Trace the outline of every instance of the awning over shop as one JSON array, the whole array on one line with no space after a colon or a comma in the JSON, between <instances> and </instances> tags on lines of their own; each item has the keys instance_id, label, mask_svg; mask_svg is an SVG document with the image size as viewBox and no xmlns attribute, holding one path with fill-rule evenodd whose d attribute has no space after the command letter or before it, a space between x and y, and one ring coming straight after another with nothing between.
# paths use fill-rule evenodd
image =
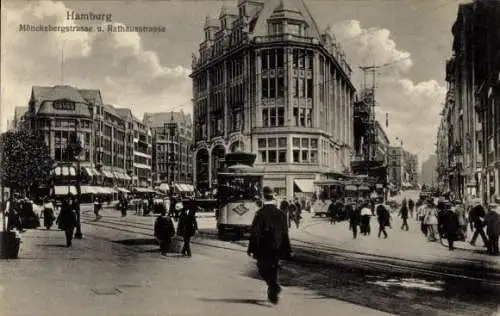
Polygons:
<instances>
[{"instance_id":1,"label":"awning over shop","mask_svg":"<svg viewBox=\"0 0 500 316\"><path fill-rule=\"evenodd\" d=\"M357 191L357 187L353 185L347 185L345 188L346 191Z\"/></svg>"},{"instance_id":2,"label":"awning over shop","mask_svg":"<svg viewBox=\"0 0 500 316\"><path fill-rule=\"evenodd\" d=\"M116 190L123 193L130 193L130 191L124 188L118 187L117 186Z\"/></svg>"},{"instance_id":3,"label":"awning over shop","mask_svg":"<svg viewBox=\"0 0 500 316\"><path fill-rule=\"evenodd\" d=\"M186 185L188 192L194 192L194 186L190 184L186 184Z\"/></svg>"},{"instance_id":4,"label":"awning over shop","mask_svg":"<svg viewBox=\"0 0 500 316\"><path fill-rule=\"evenodd\" d=\"M114 171L116 172L113 172L115 179L126 180L131 180L131 177L122 172Z\"/></svg>"},{"instance_id":5,"label":"awning over shop","mask_svg":"<svg viewBox=\"0 0 500 316\"><path fill-rule=\"evenodd\" d=\"M131 190L141 193L152 193L156 192L154 190L150 188L140 187L136 187Z\"/></svg>"},{"instance_id":6,"label":"awning over shop","mask_svg":"<svg viewBox=\"0 0 500 316\"><path fill-rule=\"evenodd\" d=\"M359 190L365 191L369 191L371 189L367 186L363 186L365 185L361 186L360 185Z\"/></svg>"},{"instance_id":7,"label":"awning over shop","mask_svg":"<svg viewBox=\"0 0 500 316\"><path fill-rule=\"evenodd\" d=\"M98 193L98 189L97 187L89 186L81 186L80 189L81 194L94 194Z\"/></svg>"},{"instance_id":8,"label":"awning over shop","mask_svg":"<svg viewBox=\"0 0 500 316\"><path fill-rule=\"evenodd\" d=\"M85 173L90 177L96 176L100 176L100 173L95 169L91 167L84 167L82 168Z\"/></svg>"},{"instance_id":9,"label":"awning over shop","mask_svg":"<svg viewBox=\"0 0 500 316\"><path fill-rule=\"evenodd\" d=\"M170 187L167 185L169 184L163 183L157 188L161 191L166 192L170 190Z\"/></svg>"},{"instance_id":10,"label":"awning over shop","mask_svg":"<svg viewBox=\"0 0 500 316\"><path fill-rule=\"evenodd\" d=\"M76 171L75 167L71 166L59 166L53 169L53 174L57 176L76 176Z\"/></svg>"},{"instance_id":11,"label":"awning over shop","mask_svg":"<svg viewBox=\"0 0 500 316\"><path fill-rule=\"evenodd\" d=\"M310 179L296 179L295 178L294 183L298 188L301 192L306 193L310 193L314 192L314 180Z\"/></svg>"},{"instance_id":12,"label":"awning over shop","mask_svg":"<svg viewBox=\"0 0 500 316\"><path fill-rule=\"evenodd\" d=\"M102 173L104 176L104 177L108 178L113 179L114 177L113 173L108 171L103 170Z\"/></svg>"},{"instance_id":13,"label":"awning over shop","mask_svg":"<svg viewBox=\"0 0 500 316\"><path fill-rule=\"evenodd\" d=\"M74 186L55 186L54 189L54 195L58 196L62 196L67 195L70 193L73 195L75 195L77 194L76 187Z\"/></svg>"}]
</instances>

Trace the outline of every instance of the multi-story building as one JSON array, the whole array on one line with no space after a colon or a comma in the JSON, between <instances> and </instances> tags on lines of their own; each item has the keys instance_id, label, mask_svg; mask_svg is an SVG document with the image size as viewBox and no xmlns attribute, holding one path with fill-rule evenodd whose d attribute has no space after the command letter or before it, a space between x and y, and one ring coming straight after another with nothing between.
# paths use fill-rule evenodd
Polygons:
<instances>
[{"instance_id":1,"label":"multi-story building","mask_svg":"<svg viewBox=\"0 0 500 316\"><path fill-rule=\"evenodd\" d=\"M314 180L332 178L336 175L350 169L349 153L353 146L353 105L355 90L350 78L351 70L339 45L330 31L321 32L303 1L252 0L239 0L236 13L223 5L218 20L207 17L204 28L205 38L199 48L199 58L193 57L192 69L194 114L195 152L194 176L196 185L210 187L216 182L216 170L223 155L238 148L258 154L256 164L264 167L266 171L264 183L289 198L297 191L312 192Z\"/></svg>"},{"instance_id":2,"label":"multi-story building","mask_svg":"<svg viewBox=\"0 0 500 316\"><path fill-rule=\"evenodd\" d=\"M399 189L402 188L405 183L404 157L404 151L402 147L396 146L389 146L388 149L387 162L388 160L387 170L389 183Z\"/></svg>"},{"instance_id":3,"label":"multi-story building","mask_svg":"<svg viewBox=\"0 0 500 316\"><path fill-rule=\"evenodd\" d=\"M193 160L192 156L193 134L192 116L181 111L177 112L145 113L143 120L151 129L153 137L153 179L157 184L162 183L173 184L171 183L191 184L192 180Z\"/></svg>"},{"instance_id":4,"label":"multi-story building","mask_svg":"<svg viewBox=\"0 0 500 316\"><path fill-rule=\"evenodd\" d=\"M488 200L493 196L500 193L499 177L500 151L500 130L499 126L500 114L499 88L500 80L500 32L500 2L480 0L471 3L459 5L457 18L452 30L453 34L453 56L446 64L446 78L449 86L446 105L450 172L450 189L460 198L476 195L481 196Z\"/></svg>"},{"instance_id":5,"label":"multi-story building","mask_svg":"<svg viewBox=\"0 0 500 316\"><path fill-rule=\"evenodd\" d=\"M381 161L385 167L387 164L388 148L390 144L389 138L388 138L386 133L383 128L377 120L376 122L376 143L374 157L375 161Z\"/></svg>"},{"instance_id":6,"label":"multi-story building","mask_svg":"<svg viewBox=\"0 0 500 316\"><path fill-rule=\"evenodd\" d=\"M126 187L139 185L141 180L151 181L151 137L143 137L146 144L142 146L145 168L134 166L134 160L138 156L136 148L134 151L134 134L148 133L149 129L136 119L127 119L126 112L132 117L130 110L117 108L103 103L101 94L99 90L86 90L63 85L50 87L33 86L27 116L31 127L44 138L45 142L49 148L51 157L57 162L68 162L66 149L71 140L78 138L82 146L82 150L79 161L87 181L105 186ZM67 172L74 174L75 170Z\"/></svg>"},{"instance_id":7,"label":"multi-story building","mask_svg":"<svg viewBox=\"0 0 500 316\"><path fill-rule=\"evenodd\" d=\"M449 157L448 132L449 132L448 123L448 102L446 102L444 107L441 113L441 119L437 135L436 151L437 161L437 185L441 192L448 192L450 188L449 183L449 174L450 170Z\"/></svg>"},{"instance_id":8,"label":"multi-story building","mask_svg":"<svg viewBox=\"0 0 500 316\"><path fill-rule=\"evenodd\" d=\"M406 184L410 185L413 187L417 185L418 185L419 181L419 171L418 156L407 151L403 151L403 155L405 180Z\"/></svg>"},{"instance_id":9,"label":"multi-story building","mask_svg":"<svg viewBox=\"0 0 500 316\"><path fill-rule=\"evenodd\" d=\"M431 186L435 186L437 183L437 156L435 155L430 155L427 159L422 165L420 177L419 181L422 185Z\"/></svg>"}]
</instances>

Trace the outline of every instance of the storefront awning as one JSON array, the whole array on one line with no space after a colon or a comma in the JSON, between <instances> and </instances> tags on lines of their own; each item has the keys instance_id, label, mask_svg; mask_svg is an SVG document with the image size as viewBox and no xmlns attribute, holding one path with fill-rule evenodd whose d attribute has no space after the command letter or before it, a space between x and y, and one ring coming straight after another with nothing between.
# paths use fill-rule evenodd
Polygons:
<instances>
[{"instance_id":1,"label":"storefront awning","mask_svg":"<svg viewBox=\"0 0 500 316\"><path fill-rule=\"evenodd\" d=\"M353 185L347 185L345 188L346 191L357 191L357 187Z\"/></svg>"},{"instance_id":2,"label":"storefront awning","mask_svg":"<svg viewBox=\"0 0 500 316\"><path fill-rule=\"evenodd\" d=\"M90 186L81 186L80 189L81 194L94 194L98 193L98 189L96 187Z\"/></svg>"},{"instance_id":3,"label":"storefront awning","mask_svg":"<svg viewBox=\"0 0 500 316\"><path fill-rule=\"evenodd\" d=\"M360 185L359 190L365 191L369 191L371 189L367 186L363 186L365 185L361 186Z\"/></svg>"},{"instance_id":4,"label":"storefront awning","mask_svg":"<svg viewBox=\"0 0 500 316\"><path fill-rule=\"evenodd\" d=\"M310 193L314 192L314 180L310 179L296 179L295 178L294 183L298 188L300 191L301 192L306 193Z\"/></svg>"},{"instance_id":5,"label":"storefront awning","mask_svg":"<svg viewBox=\"0 0 500 316\"><path fill-rule=\"evenodd\" d=\"M123 193L130 193L130 191L124 188L118 187L117 186L116 190Z\"/></svg>"},{"instance_id":6,"label":"storefront awning","mask_svg":"<svg viewBox=\"0 0 500 316\"><path fill-rule=\"evenodd\" d=\"M113 179L114 177L113 173L112 173L108 171L103 170L102 173L104 176L104 177L108 178Z\"/></svg>"},{"instance_id":7,"label":"storefront awning","mask_svg":"<svg viewBox=\"0 0 500 316\"><path fill-rule=\"evenodd\" d=\"M140 193L152 193L156 192L152 189L143 187L136 187L131 190L133 190Z\"/></svg>"},{"instance_id":8,"label":"storefront awning","mask_svg":"<svg viewBox=\"0 0 500 316\"><path fill-rule=\"evenodd\" d=\"M169 184L163 183L158 187L159 190L164 192L168 192L170 188L168 185Z\"/></svg>"},{"instance_id":9,"label":"storefront awning","mask_svg":"<svg viewBox=\"0 0 500 316\"><path fill-rule=\"evenodd\" d=\"M71 166L59 166L53 169L53 174L57 176L76 176L76 171L75 167Z\"/></svg>"},{"instance_id":10,"label":"storefront awning","mask_svg":"<svg viewBox=\"0 0 500 316\"><path fill-rule=\"evenodd\" d=\"M74 186L55 186L54 189L54 195L58 196L62 196L67 195L70 193L73 195L76 195L77 193L76 187Z\"/></svg>"},{"instance_id":11,"label":"storefront awning","mask_svg":"<svg viewBox=\"0 0 500 316\"><path fill-rule=\"evenodd\" d=\"M90 177L96 176L100 176L100 173L95 169L91 167L84 167L82 168L85 173Z\"/></svg>"}]
</instances>

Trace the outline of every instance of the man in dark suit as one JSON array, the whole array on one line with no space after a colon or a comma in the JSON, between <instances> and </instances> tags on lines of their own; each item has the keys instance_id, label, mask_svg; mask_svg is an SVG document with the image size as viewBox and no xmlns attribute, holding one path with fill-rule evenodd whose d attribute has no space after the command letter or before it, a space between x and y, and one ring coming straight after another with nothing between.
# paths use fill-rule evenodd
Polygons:
<instances>
[{"instance_id":1,"label":"man in dark suit","mask_svg":"<svg viewBox=\"0 0 500 316\"><path fill-rule=\"evenodd\" d=\"M196 205L187 205L187 207L184 207L182 202L178 202L176 208L179 208L181 213L179 219L178 230L177 234L183 237L184 243L183 247L181 252L184 256L191 257L190 241L193 235L194 236L198 229L196 218Z\"/></svg>"},{"instance_id":2,"label":"man in dark suit","mask_svg":"<svg viewBox=\"0 0 500 316\"><path fill-rule=\"evenodd\" d=\"M286 216L283 212L278 209L273 198L272 190L268 187L264 187L263 191L264 199L264 205L257 212L252 223L250 240L247 252L249 256L253 255L256 260L260 275L266 281L268 288L267 292L269 301L274 304L278 303L281 288L278 283L278 274L279 260L285 258L289 258L291 253L291 247L288 232L288 228Z\"/></svg>"}]
</instances>

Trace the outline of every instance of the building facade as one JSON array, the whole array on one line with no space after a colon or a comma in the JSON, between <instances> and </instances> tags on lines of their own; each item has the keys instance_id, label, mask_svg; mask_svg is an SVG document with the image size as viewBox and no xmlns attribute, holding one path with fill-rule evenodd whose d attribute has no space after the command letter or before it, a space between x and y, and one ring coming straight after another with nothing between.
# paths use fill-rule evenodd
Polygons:
<instances>
[{"instance_id":1,"label":"building facade","mask_svg":"<svg viewBox=\"0 0 500 316\"><path fill-rule=\"evenodd\" d=\"M376 142L374 158L376 161L380 161L383 162L383 165L386 166L388 161L388 150L390 143L389 138L388 138L386 133L383 128L377 120L376 122Z\"/></svg>"},{"instance_id":2,"label":"building facade","mask_svg":"<svg viewBox=\"0 0 500 316\"><path fill-rule=\"evenodd\" d=\"M223 5L218 20L207 17L204 28L205 38L199 49L199 57L193 56L192 74L193 86L195 151L194 179L197 186L212 187L216 182L216 173L220 160L226 152L242 149L258 155L256 163L266 169L265 184L275 189L279 194L291 197L298 191L313 191L313 180L329 178L350 169L349 154L353 146L353 104L356 91L350 80L351 70L338 44L330 31L320 32L303 1L261 0L239 0L236 13Z\"/></svg>"},{"instance_id":3,"label":"building facade","mask_svg":"<svg viewBox=\"0 0 500 316\"><path fill-rule=\"evenodd\" d=\"M140 180L152 177L134 168L133 160L135 156L133 135L140 130L135 125L121 115L118 109L113 106L104 104L99 90L89 90L79 89L69 86L57 86L49 87L33 86L31 94L27 116L31 126L45 141L55 162L63 163L69 161L65 151L71 140L77 138L83 147L79 159L83 174L89 182L106 186L125 187L144 185ZM150 171L151 159L150 153L148 162Z\"/></svg>"},{"instance_id":4,"label":"building facade","mask_svg":"<svg viewBox=\"0 0 500 316\"><path fill-rule=\"evenodd\" d=\"M387 161L388 159L387 171L388 175L389 183L396 187L397 189L401 189L405 181L404 156L404 151L402 147L396 146L389 146L388 149Z\"/></svg>"},{"instance_id":5,"label":"building facade","mask_svg":"<svg viewBox=\"0 0 500 316\"><path fill-rule=\"evenodd\" d=\"M192 184L193 176L193 157L192 153L193 137L193 127L191 115L180 112L171 112L145 113L143 120L151 129L153 137L153 179L156 184L164 183L171 184L175 183L188 184Z\"/></svg>"},{"instance_id":6,"label":"building facade","mask_svg":"<svg viewBox=\"0 0 500 316\"><path fill-rule=\"evenodd\" d=\"M449 162L449 158L448 131L448 102L445 102L444 108L441 112L441 117L440 124L438 129L437 138L436 148L437 166L437 186L441 192L447 192L450 190L449 181L450 166Z\"/></svg>"},{"instance_id":7,"label":"building facade","mask_svg":"<svg viewBox=\"0 0 500 316\"><path fill-rule=\"evenodd\" d=\"M419 184L419 167L418 156L407 151L403 151L404 169L404 173L405 177L404 179L407 185L412 185L410 186L414 187Z\"/></svg>"},{"instance_id":8,"label":"building facade","mask_svg":"<svg viewBox=\"0 0 500 316\"><path fill-rule=\"evenodd\" d=\"M478 196L489 202L492 197L499 194L500 129L498 125L500 118L499 86L500 82L500 11L500 2L494 1L479 0L466 4L461 4L458 10L457 19L452 28L453 38L453 56L448 61L446 67L446 77L448 84L448 93L445 106L449 170L440 169L440 179L448 175L449 189L459 198L467 198L473 196ZM444 137L444 131L440 137Z\"/></svg>"}]
</instances>

